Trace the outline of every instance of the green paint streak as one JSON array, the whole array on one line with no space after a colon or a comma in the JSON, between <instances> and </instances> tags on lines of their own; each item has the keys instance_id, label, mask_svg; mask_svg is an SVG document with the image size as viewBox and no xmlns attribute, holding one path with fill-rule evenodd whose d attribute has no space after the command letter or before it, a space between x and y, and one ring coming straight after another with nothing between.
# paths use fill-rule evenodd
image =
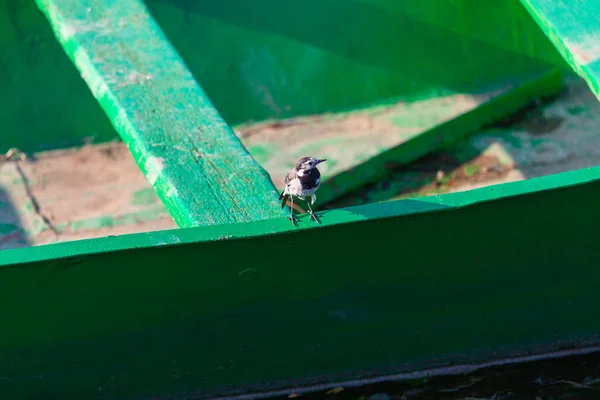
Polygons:
<instances>
[{"instance_id":1,"label":"green paint streak","mask_svg":"<svg viewBox=\"0 0 600 400\"><path fill-rule=\"evenodd\" d=\"M464 171L466 175L470 177L475 175L479 172L479 168L477 165L471 164L469 165L465 165L464 167Z\"/></svg>"},{"instance_id":2,"label":"green paint streak","mask_svg":"<svg viewBox=\"0 0 600 400\"><path fill-rule=\"evenodd\" d=\"M0 124L2 131L0 138L0 155L13 146L27 152L33 152L81 144L85 141L101 142L116 138L117 134L76 70L56 40L48 23L32 1L8 0L0 0L0 89Z\"/></svg>"},{"instance_id":3,"label":"green paint streak","mask_svg":"<svg viewBox=\"0 0 600 400\"><path fill-rule=\"evenodd\" d=\"M478 362L572 346L597 345L600 320L589 317L589 310L599 308L600 254L595 250L600 192L600 167L458 193L323 212L320 226L303 217L296 229L284 218L253 222L110 237L0 252L0 294L9 307L0 307L0 358L0 376L20 378L0 380L0 391L8 398L34 398L43 392L47 397L66 399L95 397L101 386L103 399L127 399L202 393L203 398L226 392L281 388L287 384L302 384L351 378L364 374L408 371L461 362ZM281 263L291 248L306 248L315 243L328 243L313 249L318 262L291 269ZM457 257L449 257L467 244L471 245ZM432 253L431 232L439 238Z\"/></svg>"},{"instance_id":4,"label":"green paint streak","mask_svg":"<svg viewBox=\"0 0 600 400\"><path fill-rule=\"evenodd\" d=\"M139 166L178 225L183 227L253 221L283 215L284 211L278 206L277 193L267 174L252 158L216 110L142 4L135 0L88 0L75 3L69 0L39 0L38 5L48 18L59 41L79 71L120 135L127 144Z\"/></svg>"},{"instance_id":5,"label":"green paint streak","mask_svg":"<svg viewBox=\"0 0 600 400\"><path fill-rule=\"evenodd\" d=\"M116 217L111 215L83 220L73 221L60 225L56 227L59 231L63 231L67 229L74 231L92 230L123 225L129 225L156 220L165 214L165 210L163 206L161 206L154 208L124 215Z\"/></svg>"},{"instance_id":6,"label":"green paint streak","mask_svg":"<svg viewBox=\"0 0 600 400\"><path fill-rule=\"evenodd\" d=\"M21 207L22 213L32 213L34 210L33 203L29 200L28 200L24 202Z\"/></svg>"},{"instance_id":7,"label":"green paint streak","mask_svg":"<svg viewBox=\"0 0 600 400\"><path fill-rule=\"evenodd\" d=\"M132 202L133 205L149 205L154 204L159 200L153 188L146 188L137 191L133 193L133 197Z\"/></svg>"}]
</instances>

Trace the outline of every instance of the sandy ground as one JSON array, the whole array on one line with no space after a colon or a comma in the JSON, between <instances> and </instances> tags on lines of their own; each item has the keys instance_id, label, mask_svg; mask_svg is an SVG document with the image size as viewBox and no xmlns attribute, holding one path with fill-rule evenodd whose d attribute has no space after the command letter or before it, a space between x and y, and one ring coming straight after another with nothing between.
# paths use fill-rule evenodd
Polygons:
<instances>
[{"instance_id":1,"label":"sandy ground","mask_svg":"<svg viewBox=\"0 0 600 400\"><path fill-rule=\"evenodd\" d=\"M136 164L124 143L115 142L106 144L37 154L21 160L17 157L7 160L0 159L0 249L30 246L55 242L176 228L175 224ZM526 110L485 130L448 150L427 156L392 173L389 177L329 204L326 209L424 195L468 190L484 186L536 177L600 164L600 132L596 129L600 116L600 104L581 80L574 80L562 95L547 104ZM365 121L330 118L321 126L337 133L365 129ZM287 140L289 126L284 123L263 128L260 134L263 142L268 132L275 143L280 138ZM268 165L264 167L272 174L283 167ZM262 154L253 153L259 162ZM247 131L245 135L260 135Z\"/></svg>"},{"instance_id":2,"label":"sandy ground","mask_svg":"<svg viewBox=\"0 0 600 400\"><path fill-rule=\"evenodd\" d=\"M526 179L600 165L600 132L596 127L600 118L600 104L582 80L574 79L569 82L564 92L556 98L543 104L526 109L486 129L449 149L429 155L406 166L399 168L384 179L326 205L326 209L413 197L469 190L485 186Z\"/></svg>"},{"instance_id":3,"label":"sandy ground","mask_svg":"<svg viewBox=\"0 0 600 400\"><path fill-rule=\"evenodd\" d=\"M121 143L110 143L105 145L87 146L79 149L47 152L22 160L15 157L10 161L0 162L0 249L106 236L177 228L175 224L135 163L126 146Z\"/></svg>"}]
</instances>

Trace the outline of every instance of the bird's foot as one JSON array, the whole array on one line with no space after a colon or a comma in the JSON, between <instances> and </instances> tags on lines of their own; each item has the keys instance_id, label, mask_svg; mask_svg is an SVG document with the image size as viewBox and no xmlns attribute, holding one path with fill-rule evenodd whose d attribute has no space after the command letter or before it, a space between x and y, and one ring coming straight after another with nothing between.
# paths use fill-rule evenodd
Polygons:
<instances>
[{"instance_id":1,"label":"bird's foot","mask_svg":"<svg viewBox=\"0 0 600 400\"><path fill-rule=\"evenodd\" d=\"M314 219L314 221L320 224L321 222L320 220L315 213L311 211L310 214L310 218Z\"/></svg>"},{"instance_id":2,"label":"bird's foot","mask_svg":"<svg viewBox=\"0 0 600 400\"><path fill-rule=\"evenodd\" d=\"M298 221L297 217L293 214L291 214L287 219L291 220L293 226L297 226L297 221Z\"/></svg>"}]
</instances>

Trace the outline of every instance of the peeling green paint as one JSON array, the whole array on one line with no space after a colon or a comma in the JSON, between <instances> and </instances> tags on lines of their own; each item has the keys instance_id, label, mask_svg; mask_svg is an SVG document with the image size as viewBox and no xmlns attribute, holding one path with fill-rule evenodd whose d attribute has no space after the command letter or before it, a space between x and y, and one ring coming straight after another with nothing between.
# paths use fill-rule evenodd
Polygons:
<instances>
[{"instance_id":1,"label":"peeling green paint","mask_svg":"<svg viewBox=\"0 0 600 400\"><path fill-rule=\"evenodd\" d=\"M467 165L463 167L464 169L464 171L467 176L471 176L476 175L479 171L479 167L476 165Z\"/></svg>"},{"instance_id":2,"label":"peeling green paint","mask_svg":"<svg viewBox=\"0 0 600 400\"><path fill-rule=\"evenodd\" d=\"M159 200L153 188L142 189L137 191L133 193L132 204L137 205L150 205L155 203L159 201Z\"/></svg>"},{"instance_id":3,"label":"peeling green paint","mask_svg":"<svg viewBox=\"0 0 600 400\"><path fill-rule=\"evenodd\" d=\"M121 225L136 224L134 223L152 221L164 216L165 208L161 205L158 207L140 211L120 216L109 215L100 217L83 220L71 221L67 223L59 224L56 228L61 232L66 230L75 231L91 230Z\"/></svg>"}]
</instances>

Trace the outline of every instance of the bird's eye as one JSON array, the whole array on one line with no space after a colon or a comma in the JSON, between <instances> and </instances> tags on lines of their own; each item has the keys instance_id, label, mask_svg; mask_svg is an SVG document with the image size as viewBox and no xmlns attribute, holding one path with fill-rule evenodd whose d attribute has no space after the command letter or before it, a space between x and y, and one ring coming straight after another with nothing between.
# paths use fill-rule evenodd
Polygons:
<instances>
[{"instance_id":1,"label":"bird's eye","mask_svg":"<svg viewBox=\"0 0 600 400\"><path fill-rule=\"evenodd\" d=\"M309 162L309 165L312 166L313 164L313 162Z\"/></svg>"}]
</instances>

